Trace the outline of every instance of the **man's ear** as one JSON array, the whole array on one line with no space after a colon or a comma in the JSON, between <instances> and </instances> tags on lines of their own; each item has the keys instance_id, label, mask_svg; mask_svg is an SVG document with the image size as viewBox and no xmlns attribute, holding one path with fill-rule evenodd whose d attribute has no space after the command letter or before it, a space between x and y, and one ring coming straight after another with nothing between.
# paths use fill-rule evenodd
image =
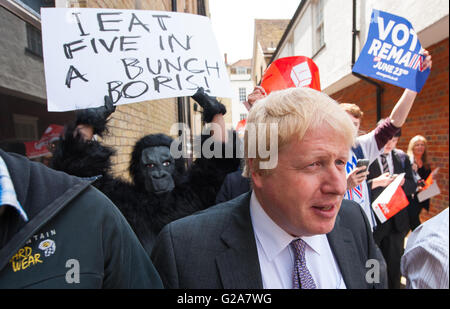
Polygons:
<instances>
[{"instance_id":1,"label":"man's ear","mask_svg":"<svg viewBox=\"0 0 450 309\"><path fill-rule=\"evenodd\" d=\"M255 171L254 164L254 159L248 159L250 174L252 181L253 186L257 188L261 188L262 186L262 176L260 172L259 171Z\"/></svg>"}]
</instances>

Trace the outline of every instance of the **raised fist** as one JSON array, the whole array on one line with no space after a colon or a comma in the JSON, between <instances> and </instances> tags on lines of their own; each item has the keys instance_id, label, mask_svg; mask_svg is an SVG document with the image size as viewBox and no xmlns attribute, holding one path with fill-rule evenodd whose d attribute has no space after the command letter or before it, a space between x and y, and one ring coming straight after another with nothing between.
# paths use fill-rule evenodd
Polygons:
<instances>
[{"instance_id":1,"label":"raised fist","mask_svg":"<svg viewBox=\"0 0 450 309\"><path fill-rule=\"evenodd\" d=\"M205 93L203 88L201 86L197 91L192 97L203 109L203 114L202 118L204 122L209 123L211 122L213 118L216 114L220 114L225 115L226 113L226 107L221 103L214 97L210 97L209 95Z\"/></svg>"},{"instance_id":2,"label":"raised fist","mask_svg":"<svg viewBox=\"0 0 450 309\"><path fill-rule=\"evenodd\" d=\"M85 125L93 127L93 133L102 136L103 132L107 129L106 125L107 119L115 110L116 108L113 104L112 99L108 96L104 96L104 105L96 108L90 108L77 111L76 125Z\"/></svg>"}]
</instances>

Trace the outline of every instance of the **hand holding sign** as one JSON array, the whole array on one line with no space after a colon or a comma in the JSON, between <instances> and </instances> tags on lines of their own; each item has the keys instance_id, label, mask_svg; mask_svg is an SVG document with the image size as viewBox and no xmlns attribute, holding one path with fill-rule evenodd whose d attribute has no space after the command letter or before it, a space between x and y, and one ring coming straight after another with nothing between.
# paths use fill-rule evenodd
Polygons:
<instances>
[{"instance_id":1,"label":"hand holding sign","mask_svg":"<svg viewBox=\"0 0 450 309\"><path fill-rule=\"evenodd\" d=\"M429 74L431 66L431 60L428 53L422 49L416 33L409 21L401 17L381 11L373 10L369 30L368 37L359 57L353 68L353 71L400 87L420 92Z\"/></svg>"},{"instance_id":2,"label":"hand holding sign","mask_svg":"<svg viewBox=\"0 0 450 309\"><path fill-rule=\"evenodd\" d=\"M211 122L216 114L220 114L225 115L227 111L226 112L226 107L215 98L210 96L204 92L204 88L199 88L195 94L191 97L203 108L202 120L207 123Z\"/></svg>"},{"instance_id":3,"label":"hand holding sign","mask_svg":"<svg viewBox=\"0 0 450 309\"><path fill-rule=\"evenodd\" d=\"M94 134L101 136L103 136L103 134L107 129L106 125L108 117L114 112L116 108L113 103L109 96L104 96L104 105L99 107L86 109L78 110L76 115L77 115L76 123L77 127L77 132L80 133L84 140L91 140Z\"/></svg>"},{"instance_id":4,"label":"hand holding sign","mask_svg":"<svg viewBox=\"0 0 450 309\"><path fill-rule=\"evenodd\" d=\"M243 102L244 106L247 108L248 112L256 101L261 99L268 95L267 94L263 87L259 86L256 86L251 94L249 94L248 99L248 100Z\"/></svg>"}]
</instances>

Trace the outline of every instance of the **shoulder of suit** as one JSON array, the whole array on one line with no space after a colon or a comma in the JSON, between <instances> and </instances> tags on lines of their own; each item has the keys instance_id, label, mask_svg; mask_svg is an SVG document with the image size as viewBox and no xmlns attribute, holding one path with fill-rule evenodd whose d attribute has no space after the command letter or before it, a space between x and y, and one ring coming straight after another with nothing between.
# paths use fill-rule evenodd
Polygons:
<instances>
[{"instance_id":1,"label":"shoulder of suit","mask_svg":"<svg viewBox=\"0 0 450 309\"><path fill-rule=\"evenodd\" d=\"M364 221L362 217L364 216L364 213L361 206L357 203L353 201L345 199L342 202L340 210L338 216L341 223L347 223L351 226L355 224L356 222L360 222L363 223Z\"/></svg>"},{"instance_id":2,"label":"shoulder of suit","mask_svg":"<svg viewBox=\"0 0 450 309\"><path fill-rule=\"evenodd\" d=\"M393 149L392 152L396 155L400 157L405 157L406 155L406 154L403 150L399 149Z\"/></svg>"},{"instance_id":3,"label":"shoulder of suit","mask_svg":"<svg viewBox=\"0 0 450 309\"><path fill-rule=\"evenodd\" d=\"M233 213L237 206L235 203L232 203L233 200L212 206L208 208L194 213L188 216L181 218L170 223L171 227L176 229L181 227L190 226L201 228L202 226L215 224L219 225L219 222L227 221L228 219Z\"/></svg>"}]
</instances>

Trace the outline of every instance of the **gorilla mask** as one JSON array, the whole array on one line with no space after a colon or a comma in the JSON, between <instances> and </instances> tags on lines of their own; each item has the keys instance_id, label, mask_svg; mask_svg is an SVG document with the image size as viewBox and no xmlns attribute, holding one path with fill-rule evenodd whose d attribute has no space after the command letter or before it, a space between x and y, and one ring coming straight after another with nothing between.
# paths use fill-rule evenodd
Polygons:
<instances>
[{"instance_id":1,"label":"gorilla mask","mask_svg":"<svg viewBox=\"0 0 450 309\"><path fill-rule=\"evenodd\" d=\"M170 148L165 146L152 146L144 149L141 154L141 165L145 181L145 187L148 192L152 192L158 195L172 191L175 186L173 176L175 172L175 161L170 152Z\"/></svg>"}]
</instances>

